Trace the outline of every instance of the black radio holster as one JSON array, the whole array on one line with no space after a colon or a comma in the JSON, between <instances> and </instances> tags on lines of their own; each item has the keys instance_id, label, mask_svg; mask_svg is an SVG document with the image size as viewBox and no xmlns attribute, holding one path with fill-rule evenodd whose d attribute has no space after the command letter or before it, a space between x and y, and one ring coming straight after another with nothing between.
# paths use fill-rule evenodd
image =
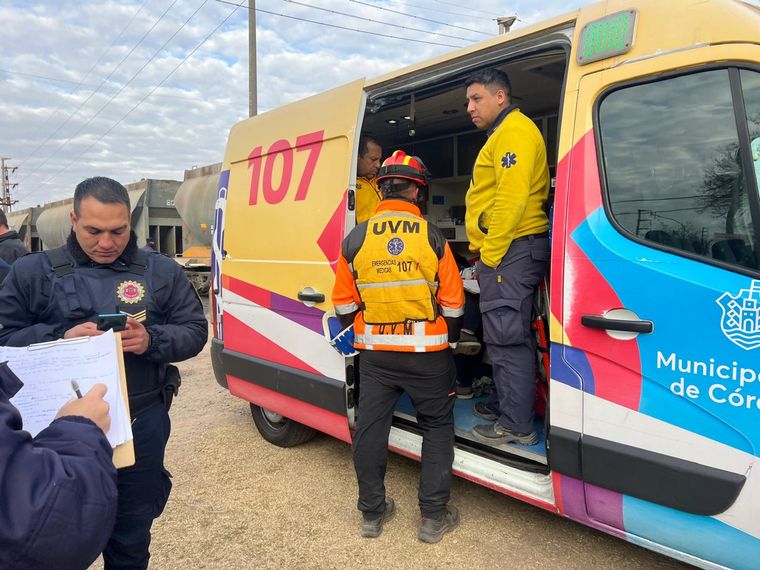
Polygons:
<instances>
[{"instance_id":1,"label":"black radio holster","mask_svg":"<svg viewBox=\"0 0 760 570\"><path fill-rule=\"evenodd\" d=\"M181 383L181 378L179 370L176 366L170 364L166 366L163 389L161 393L162 398L167 411L170 409L173 399L178 394Z\"/></svg>"}]
</instances>

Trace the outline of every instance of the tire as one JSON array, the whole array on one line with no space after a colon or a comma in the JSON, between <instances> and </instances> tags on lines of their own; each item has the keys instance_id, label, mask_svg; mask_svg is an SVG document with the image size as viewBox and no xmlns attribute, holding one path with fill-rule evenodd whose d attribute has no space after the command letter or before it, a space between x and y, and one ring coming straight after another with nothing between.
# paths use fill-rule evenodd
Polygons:
<instances>
[{"instance_id":1,"label":"tire","mask_svg":"<svg viewBox=\"0 0 760 570\"><path fill-rule=\"evenodd\" d=\"M250 404L251 412L253 420L261 436L267 441L277 446L286 448L296 446L307 442L314 438L317 432L312 428L285 417L279 415L254 404Z\"/></svg>"}]
</instances>

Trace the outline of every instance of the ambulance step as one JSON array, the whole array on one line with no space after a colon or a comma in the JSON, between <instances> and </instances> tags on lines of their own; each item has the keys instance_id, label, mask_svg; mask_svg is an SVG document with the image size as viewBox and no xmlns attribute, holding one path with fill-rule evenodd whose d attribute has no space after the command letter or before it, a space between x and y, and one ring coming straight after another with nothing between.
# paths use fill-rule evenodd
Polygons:
<instances>
[{"instance_id":1,"label":"ambulance step","mask_svg":"<svg viewBox=\"0 0 760 570\"><path fill-rule=\"evenodd\" d=\"M489 423L473 415L473 408L478 401L486 401L486 396L477 399L463 400L456 400L454 413L455 419L455 434L459 443L463 440L470 442L477 447L486 447L509 455L518 456L543 465L547 465L545 436L543 424L543 418L537 417L535 421L535 429L539 437L538 443L530 446L513 443L494 446L488 446L477 441L472 434L472 430L475 425ZM394 415L407 421L416 424L416 411L408 396L404 394L399 400Z\"/></svg>"}]
</instances>

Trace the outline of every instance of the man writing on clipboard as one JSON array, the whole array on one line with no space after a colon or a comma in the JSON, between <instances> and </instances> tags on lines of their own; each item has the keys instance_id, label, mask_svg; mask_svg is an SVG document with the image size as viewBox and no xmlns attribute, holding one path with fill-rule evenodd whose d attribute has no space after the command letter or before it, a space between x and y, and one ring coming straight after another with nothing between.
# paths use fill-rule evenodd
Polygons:
<instances>
[{"instance_id":1,"label":"man writing on clipboard","mask_svg":"<svg viewBox=\"0 0 760 570\"><path fill-rule=\"evenodd\" d=\"M86 568L97 558L107 541L114 523L117 505L116 471L112 462L112 449L105 435L110 426L109 405L102 399L107 389L103 384L96 385L82 397L72 399L59 410L54 421L34 437L22 429L21 414L9 401L21 389L22 383L5 362L0 362L0 567L21 570L54 568L65 569Z\"/></svg>"},{"instance_id":2,"label":"man writing on clipboard","mask_svg":"<svg viewBox=\"0 0 760 570\"><path fill-rule=\"evenodd\" d=\"M119 503L115 527L104 553L105 569L147 568L149 558L150 526L163 510L171 488L169 476L163 465L164 452L170 429L168 406L179 380L168 363L188 359L199 353L207 339L207 323L200 300L178 265L168 257L139 249L131 225L131 208L127 190L115 180L99 177L85 180L76 187L71 215L72 231L64 247L25 256L14 265L0 290L0 345L21 346L52 340L103 334L96 325L98 314L125 313L129 314L122 338L136 459L135 465L118 471Z\"/></svg>"}]
</instances>

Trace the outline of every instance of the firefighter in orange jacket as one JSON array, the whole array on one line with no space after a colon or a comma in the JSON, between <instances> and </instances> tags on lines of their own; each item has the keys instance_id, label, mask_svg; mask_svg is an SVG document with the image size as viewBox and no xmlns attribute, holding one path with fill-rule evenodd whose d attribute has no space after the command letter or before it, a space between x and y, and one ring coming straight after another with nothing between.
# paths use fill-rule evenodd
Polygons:
<instances>
[{"instance_id":1,"label":"firefighter in orange jacket","mask_svg":"<svg viewBox=\"0 0 760 570\"><path fill-rule=\"evenodd\" d=\"M451 348L459 335L464 304L463 286L457 266L447 243L439 229L422 218L416 203L421 190L427 184L427 170L419 158L397 151L382 164L377 177L383 196L373 217L355 227L343 241L332 298L336 312L344 326L354 324L355 348L359 350L360 392L356 430L353 439L353 454L359 489L358 509L363 513L362 536L372 538L379 536L384 525L395 513L394 500L385 494L384 479L387 462L387 448L394 406L404 391L409 395L417 411L417 420L423 435L419 499L422 521L419 537L423 542L437 542L460 522L457 509L448 503L452 470L454 435L455 369Z\"/></svg>"}]
</instances>

